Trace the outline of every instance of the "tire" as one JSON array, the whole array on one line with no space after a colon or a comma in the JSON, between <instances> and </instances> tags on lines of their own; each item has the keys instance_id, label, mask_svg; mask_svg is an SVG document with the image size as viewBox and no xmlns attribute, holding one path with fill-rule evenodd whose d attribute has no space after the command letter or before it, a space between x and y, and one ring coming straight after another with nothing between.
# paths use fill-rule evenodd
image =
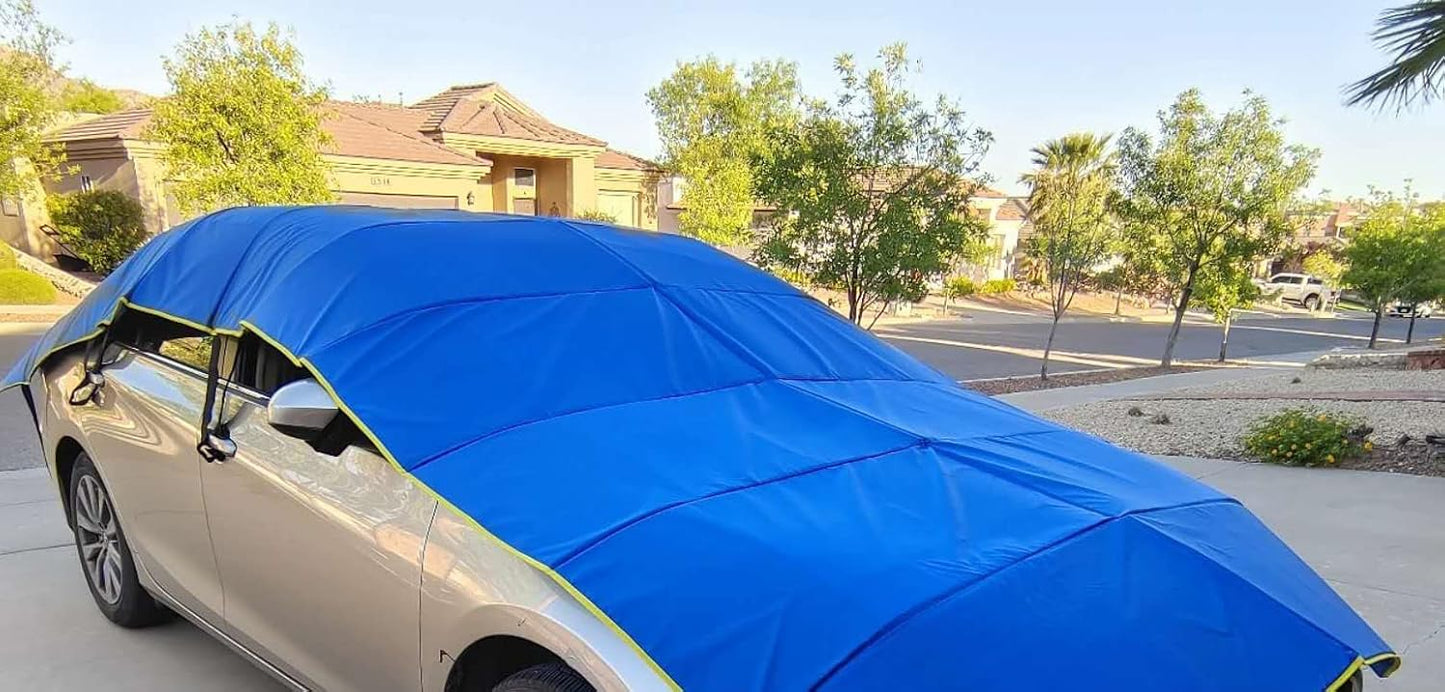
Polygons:
<instances>
[{"instance_id":1,"label":"tire","mask_svg":"<svg viewBox=\"0 0 1445 692\"><path fill-rule=\"evenodd\" d=\"M527 668L508 677L493 688L493 692L594 692L593 686L574 670L562 663L548 663Z\"/></svg>"},{"instance_id":2,"label":"tire","mask_svg":"<svg viewBox=\"0 0 1445 692\"><path fill-rule=\"evenodd\" d=\"M1302 302L1303 306L1307 309L1313 311L1320 305L1320 296L1313 294L1305 297Z\"/></svg>"},{"instance_id":3,"label":"tire","mask_svg":"<svg viewBox=\"0 0 1445 692\"><path fill-rule=\"evenodd\" d=\"M70 521L83 574L96 605L107 618L116 624L128 628L148 627L169 620L172 613L156 602L139 583L135 563L107 490L88 455L82 452L75 460L69 489L70 505Z\"/></svg>"}]
</instances>

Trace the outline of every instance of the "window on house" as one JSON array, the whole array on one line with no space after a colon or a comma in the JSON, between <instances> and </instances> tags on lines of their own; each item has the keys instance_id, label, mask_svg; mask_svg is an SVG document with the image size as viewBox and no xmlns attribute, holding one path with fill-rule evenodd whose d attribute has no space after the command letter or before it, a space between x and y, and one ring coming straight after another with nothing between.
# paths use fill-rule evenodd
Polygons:
<instances>
[{"instance_id":1,"label":"window on house","mask_svg":"<svg viewBox=\"0 0 1445 692\"><path fill-rule=\"evenodd\" d=\"M519 187L532 188L536 186L536 173L534 169L528 168L514 168L514 184Z\"/></svg>"},{"instance_id":2,"label":"window on house","mask_svg":"<svg viewBox=\"0 0 1445 692\"><path fill-rule=\"evenodd\" d=\"M91 177L87 175L80 175L80 187L82 192L89 192L93 190L93 185Z\"/></svg>"}]
</instances>

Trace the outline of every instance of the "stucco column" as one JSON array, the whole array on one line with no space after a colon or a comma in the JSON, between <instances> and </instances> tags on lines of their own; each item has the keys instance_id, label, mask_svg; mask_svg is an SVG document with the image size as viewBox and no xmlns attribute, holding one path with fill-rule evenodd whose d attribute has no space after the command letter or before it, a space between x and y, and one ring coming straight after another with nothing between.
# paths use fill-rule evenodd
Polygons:
<instances>
[{"instance_id":1,"label":"stucco column","mask_svg":"<svg viewBox=\"0 0 1445 692\"><path fill-rule=\"evenodd\" d=\"M567 215L574 216L580 213L597 209L595 162L595 155L570 157L567 162Z\"/></svg>"}]
</instances>

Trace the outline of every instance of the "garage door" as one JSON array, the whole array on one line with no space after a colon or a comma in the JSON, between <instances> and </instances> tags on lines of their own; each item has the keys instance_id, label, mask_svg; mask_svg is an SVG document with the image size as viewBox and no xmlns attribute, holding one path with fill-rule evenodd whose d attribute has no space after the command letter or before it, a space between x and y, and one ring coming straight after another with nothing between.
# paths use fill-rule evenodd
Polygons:
<instances>
[{"instance_id":1,"label":"garage door","mask_svg":"<svg viewBox=\"0 0 1445 692\"><path fill-rule=\"evenodd\" d=\"M599 210L612 216L619 225L638 227L638 193L634 192L608 191L597 191Z\"/></svg>"},{"instance_id":2,"label":"garage door","mask_svg":"<svg viewBox=\"0 0 1445 692\"><path fill-rule=\"evenodd\" d=\"M457 209L457 198L453 196L437 196L370 193L342 192L339 196L340 203L383 207L402 208L438 209Z\"/></svg>"}]
</instances>

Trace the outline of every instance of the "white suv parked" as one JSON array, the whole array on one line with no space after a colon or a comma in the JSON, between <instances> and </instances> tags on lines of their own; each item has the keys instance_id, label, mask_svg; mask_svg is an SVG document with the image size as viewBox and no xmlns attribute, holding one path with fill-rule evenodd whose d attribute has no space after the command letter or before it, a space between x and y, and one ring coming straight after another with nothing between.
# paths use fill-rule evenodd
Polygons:
<instances>
[{"instance_id":1,"label":"white suv parked","mask_svg":"<svg viewBox=\"0 0 1445 692\"><path fill-rule=\"evenodd\" d=\"M1314 310L1332 296L1332 291L1321 278L1309 275L1296 273L1277 273L1261 284L1262 292L1267 296L1276 295L1283 300L1297 303L1308 309Z\"/></svg>"}]
</instances>

